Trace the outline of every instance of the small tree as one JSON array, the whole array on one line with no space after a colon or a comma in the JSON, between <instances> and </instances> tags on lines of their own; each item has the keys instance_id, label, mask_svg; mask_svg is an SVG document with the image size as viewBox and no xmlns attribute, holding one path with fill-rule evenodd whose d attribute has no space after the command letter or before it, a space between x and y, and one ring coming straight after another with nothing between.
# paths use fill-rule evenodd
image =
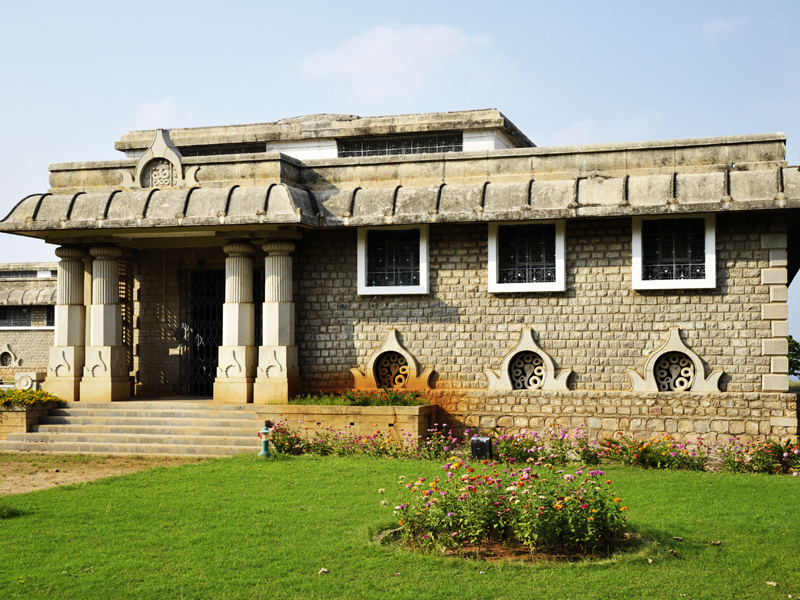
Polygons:
<instances>
[{"instance_id":1,"label":"small tree","mask_svg":"<svg viewBox=\"0 0 800 600\"><path fill-rule=\"evenodd\" d=\"M789 371L789 376L800 376L800 342L796 341L791 335L787 337L788 341L788 349Z\"/></svg>"}]
</instances>

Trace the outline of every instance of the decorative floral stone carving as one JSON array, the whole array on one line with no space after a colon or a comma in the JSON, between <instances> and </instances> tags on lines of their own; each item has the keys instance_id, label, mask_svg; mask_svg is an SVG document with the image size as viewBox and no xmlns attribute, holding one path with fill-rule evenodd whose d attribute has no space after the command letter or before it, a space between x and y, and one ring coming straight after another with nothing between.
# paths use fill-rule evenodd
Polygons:
<instances>
[{"instance_id":1,"label":"decorative floral stone carving","mask_svg":"<svg viewBox=\"0 0 800 600\"><path fill-rule=\"evenodd\" d=\"M499 372L488 369L483 370L489 382L489 390L538 389L552 391L568 391L567 381L573 370L561 369L557 376L557 370L551 357L534 340L532 329L523 329L520 333L520 339L514 348L507 353L503 359Z\"/></svg>"},{"instance_id":2,"label":"decorative floral stone carving","mask_svg":"<svg viewBox=\"0 0 800 600\"><path fill-rule=\"evenodd\" d=\"M429 380L434 371L431 366L420 373L418 364L414 356L407 351L397 339L397 329L390 329L386 340L380 349L371 356L366 368L366 374L357 368L350 369L355 379L355 385L356 389L401 388L415 390L430 389Z\"/></svg>"},{"instance_id":3,"label":"decorative floral stone carving","mask_svg":"<svg viewBox=\"0 0 800 600\"><path fill-rule=\"evenodd\" d=\"M182 157L178 149L172 144L168 130L158 129L156 133L152 144L142 155L138 160L134 174L124 169L119 170L122 188L165 188L169 187L188 188L197 185L196 174L199 168L198 166L187 167L185 173L182 164Z\"/></svg>"},{"instance_id":4,"label":"decorative floral stone carving","mask_svg":"<svg viewBox=\"0 0 800 600\"><path fill-rule=\"evenodd\" d=\"M671 352L661 356L655 366L655 376L659 387L659 391L683 391L690 390L695 378L695 368L688 356L679 352Z\"/></svg>"},{"instance_id":5,"label":"decorative floral stone carving","mask_svg":"<svg viewBox=\"0 0 800 600\"><path fill-rule=\"evenodd\" d=\"M175 185L175 170L172 164L167 160L163 158L157 158L150 161L143 170L142 175L142 188L158 187L157 188L171 187Z\"/></svg>"},{"instance_id":6,"label":"decorative floral stone carving","mask_svg":"<svg viewBox=\"0 0 800 600\"><path fill-rule=\"evenodd\" d=\"M627 373L632 383L632 391L688 391L719 392L719 380L723 373L723 370L715 370L705 379L705 369L699 356L694 352L681 340L679 327L669 328L668 338L665 343L648 356L645 366L645 374L643 378L635 369L628 369Z\"/></svg>"}]
</instances>

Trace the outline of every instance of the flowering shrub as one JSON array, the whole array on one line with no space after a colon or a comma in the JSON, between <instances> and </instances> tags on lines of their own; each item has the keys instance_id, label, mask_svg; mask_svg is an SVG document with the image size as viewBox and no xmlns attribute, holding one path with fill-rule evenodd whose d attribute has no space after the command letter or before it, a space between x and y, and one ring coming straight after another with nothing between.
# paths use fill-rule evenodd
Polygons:
<instances>
[{"instance_id":1,"label":"flowering shrub","mask_svg":"<svg viewBox=\"0 0 800 600\"><path fill-rule=\"evenodd\" d=\"M718 444L715 448L720 457L724 469L731 472L752 473L790 473L797 477L800 472L800 447L796 438L793 442L789 440L783 443L765 440L742 441L738 438L730 438L727 444Z\"/></svg>"},{"instance_id":2,"label":"flowering shrub","mask_svg":"<svg viewBox=\"0 0 800 600\"><path fill-rule=\"evenodd\" d=\"M10 389L0 391L0 404L15 406L28 406L45 403L54 402L64 402L60 398L48 392L37 390L30 390Z\"/></svg>"},{"instance_id":3,"label":"flowering shrub","mask_svg":"<svg viewBox=\"0 0 800 600\"><path fill-rule=\"evenodd\" d=\"M663 434L660 438L654 437L647 441L641 441L635 438L623 437L619 440L613 439L606 440L605 444L608 456L621 462L626 465L652 469L678 469L704 471L707 458L707 448L700 437L695 444L676 442L671 435Z\"/></svg>"},{"instance_id":4,"label":"flowering shrub","mask_svg":"<svg viewBox=\"0 0 800 600\"><path fill-rule=\"evenodd\" d=\"M537 432L524 431L514 434L498 434L493 440L494 456L511 464L518 462L534 462L537 466L542 464L563 465L573 462L594 466L600 464L601 457L605 455L605 450L595 441L589 441L586 436L585 430L578 428L572 430L564 429L558 429L552 426L542 436Z\"/></svg>"},{"instance_id":5,"label":"flowering shrub","mask_svg":"<svg viewBox=\"0 0 800 600\"><path fill-rule=\"evenodd\" d=\"M446 474L428 483L422 476L407 484L402 477L398 483L400 498L393 512L399 519L401 539L416 550L431 551L453 548L460 549L466 543L482 546L489 540L521 542L533 552L542 549L564 551L596 552L609 550L625 526L627 506L620 506L621 501L611 490L612 481L601 482L602 471L579 468L572 474L565 474L561 471L542 475L529 467L498 470L497 464L482 460L479 473L464 460L456 460L441 466Z\"/></svg>"},{"instance_id":6,"label":"flowering shrub","mask_svg":"<svg viewBox=\"0 0 800 600\"><path fill-rule=\"evenodd\" d=\"M310 454L324 456L350 456L357 455L390 458L410 458L428 460L443 460L459 443L444 423L440 428L439 424L428 430L426 439L416 438L409 432L401 432L401 438L379 430L370 435L357 435L348 430L336 430L330 429L315 431L304 437L300 432L289 427L284 420L274 425L270 439L276 452L290 454Z\"/></svg>"},{"instance_id":7,"label":"flowering shrub","mask_svg":"<svg viewBox=\"0 0 800 600\"><path fill-rule=\"evenodd\" d=\"M348 389L344 391L334 392L321 391L317 394L310 394L296 397L290 401L291 404L306 405L333 405L356 406L417 406L429 403L423 392L419 391L402 389L397 390L391 389L369 390Z\"/></svg>"}]
</instances>

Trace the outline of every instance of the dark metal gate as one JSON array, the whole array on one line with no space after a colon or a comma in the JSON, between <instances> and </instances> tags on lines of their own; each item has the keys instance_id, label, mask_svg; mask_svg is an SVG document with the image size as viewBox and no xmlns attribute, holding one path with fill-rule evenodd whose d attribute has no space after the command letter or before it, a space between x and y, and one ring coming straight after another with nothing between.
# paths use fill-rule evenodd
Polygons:
<instances>
[{"instance_id":1,"label":"dark metal gate","mask_svg":"<svg viewBox=\"0 0 800 600\"><path fill-rule=\"evenodd\" d=\"M190 396L212 396L214 381L218 364L218 353L222 338L222 324L225 289L225 270L182 270L178 272L180 296L179 323L181 340L180 349L180 394Z\"/></svg>"}]
</instances>

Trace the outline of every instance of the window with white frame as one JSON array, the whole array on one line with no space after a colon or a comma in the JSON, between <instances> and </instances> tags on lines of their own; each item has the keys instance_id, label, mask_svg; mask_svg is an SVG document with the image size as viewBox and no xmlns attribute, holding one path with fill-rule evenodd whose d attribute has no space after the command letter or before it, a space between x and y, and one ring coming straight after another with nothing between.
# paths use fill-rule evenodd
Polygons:
<instances>
[{"instance_id":1,"label":"window with white frame","mask_svg":"<svg viewBox=\"0 0 800 600\"><path fill-rule=\"evenodd\" d=\"M667 289L716 288L715 217L711 214L706 215L651 217L633 217L632 262L632 289Z\"/></svg>"},{"instance_id":2,"label":"window with white frame","mask_svg":"<svg viewBox=\"0 0 800 600\"><path fill-rule=\"evenodd\" d=\"M489 279L488 286L490 292L565 291L565 221L545 221L547 222L489 223L489 240L488 253Z\"/></svg>"},{"instance_id":3,"label":"window with white frame","mask_svg":"<svg viewBox=\"0 0 800 600\"><path fill-rule=\"evenodd\" d=\"M428 226L403 227L361 228L358 233L358 293L362 295L395 294L428 294Z\"/></svg>"}]
</instances>

